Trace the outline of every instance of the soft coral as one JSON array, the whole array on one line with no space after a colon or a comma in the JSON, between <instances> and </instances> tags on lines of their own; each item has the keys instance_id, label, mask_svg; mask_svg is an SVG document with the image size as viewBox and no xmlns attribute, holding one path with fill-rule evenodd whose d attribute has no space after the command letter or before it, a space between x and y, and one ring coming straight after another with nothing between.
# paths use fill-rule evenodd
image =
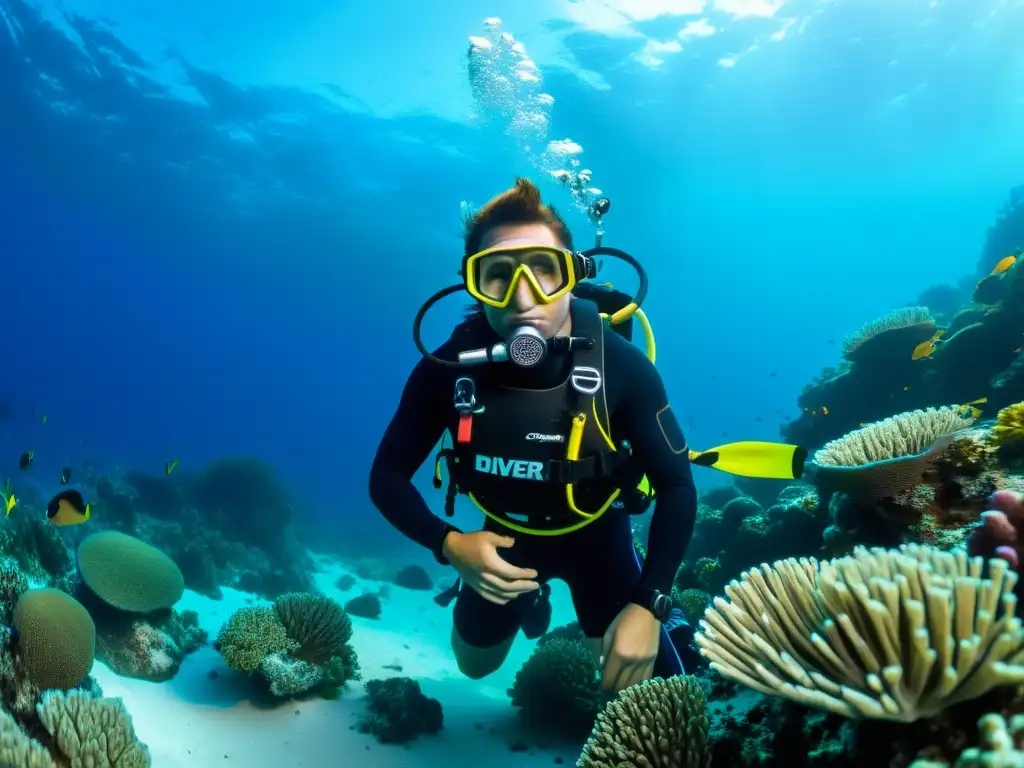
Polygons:
<instances>
[{"instance_id":1,"label":"soft coral","mask_svg":"<svg viewBox=\"0 0 1024 768\"><path fill-rule=\"evenodd\" d=\"M1024 501L1024 494L1016 491L1003 489L993 493L990 499L991 509L981 514L982 524L973 530L967 541L968 551L971 555L993 556L1006 560L1012 568L1017 569L1024 555Z\"/></svg>"}]
</instances>

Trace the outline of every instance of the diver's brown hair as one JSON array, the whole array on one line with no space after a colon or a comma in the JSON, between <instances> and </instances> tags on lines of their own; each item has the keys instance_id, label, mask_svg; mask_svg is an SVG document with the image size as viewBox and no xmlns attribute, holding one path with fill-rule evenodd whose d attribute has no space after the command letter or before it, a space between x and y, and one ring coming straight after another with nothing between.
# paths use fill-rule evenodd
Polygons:
<instances>
[{"instance_id":1,"label":"diver's brown hair","mask_svg":"<svg viewBox=\"0 0 1024 768\"><path fill-rule=\"evenodd\" d=\"M548 226L565 249L573 250L572 236L566 223L553 206L544 204L539 188L527 178L519 177L512 188L496 196L464 220L464 259L481 250L481 244L489 231L497 227L507 225L540 223Z\"/></svg>"}]
</instances>

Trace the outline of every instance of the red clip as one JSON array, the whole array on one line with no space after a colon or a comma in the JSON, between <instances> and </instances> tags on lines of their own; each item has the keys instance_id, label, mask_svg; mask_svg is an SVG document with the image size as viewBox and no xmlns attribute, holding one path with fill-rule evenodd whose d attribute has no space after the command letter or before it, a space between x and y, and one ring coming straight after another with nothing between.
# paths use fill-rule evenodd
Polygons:
<instances>
[{"instance_id":1,"label":"red clip","mask_svg":"<svg viewBox=\"0 0 1024 768\"><path fill-rule=\"evenodd\" d=\"M470 442L472 430L472 413L465 413L459 416L457 435L457 442L464 444Z\"/></svg>"}]
</instances>

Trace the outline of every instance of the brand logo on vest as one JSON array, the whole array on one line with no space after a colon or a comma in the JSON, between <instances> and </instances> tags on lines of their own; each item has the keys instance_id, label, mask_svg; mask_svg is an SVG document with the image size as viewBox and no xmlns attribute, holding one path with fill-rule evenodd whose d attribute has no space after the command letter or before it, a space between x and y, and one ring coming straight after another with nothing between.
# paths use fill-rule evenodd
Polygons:
<instances>
[{"instance_id":1,"label":"brand logo on vest","mask_svg":"<svg viewBox=\"0 0 1024 768\"><path fill-rule=\"evenodd\" d=\"M596 393L600 390L602 383L601 373L598 369L588 366L577 366L573 368L570 379L572 386L579 392L583 394L592 395Z\"/></svg>"},{"instance_id":2,"label":"brand logo on vest","mask_svg":"<svg viewBox=\"0 0 1024 768\"><path fill-rule=\"evenodd\" d=\"M510 459L499 457L490 457L477 454L475 458L475 471L506 477L539 481L543 481L543 472L544 466L542 462L517 459Z\"/></svg>"},{"instance_id":3,"label":"brand logo on vest","mask_svg":"<svg viewBox=\"0 0 1024 768\"><path fill-rule=\"evenodd\" d=\"M565 435L542 434L542 433L531 432L527 434L525 439L528 441L532 441L548 443L565 443Z\"/></svg>"}]
</instances>

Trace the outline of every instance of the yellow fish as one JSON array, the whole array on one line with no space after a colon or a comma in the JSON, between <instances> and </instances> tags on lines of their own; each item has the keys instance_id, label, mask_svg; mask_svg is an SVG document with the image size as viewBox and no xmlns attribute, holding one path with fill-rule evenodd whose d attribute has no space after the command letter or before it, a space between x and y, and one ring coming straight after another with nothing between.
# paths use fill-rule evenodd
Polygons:
<instances>
[{"instance_id":1,"label":"yellow fish","mask_svg":"<svg viewBox=\"0 0 1024 768\"><path fill-rule=\"evenodd\" d=\"M11 512L15 507L17 503L17 500L14 494L11 480L8 478L5 482L2 490L0 490L0 498L2 498L6 516L9 516Z\"/></svg>"},{"instance_id":2,"label":"yellow fish","mask_svg":"<svg viewBox=\"0 0 1024 768\"><path fill-rule=\"evenodd\" d=\"M1000 274L1010 269L1015 263L1019 254L1015 254L1006 256L999 261L992 270L991 274L995 275Z\"/></svg>"},{"instance_id":3,"label":"yellow fish","mask_svg":"<svg viewBox=\"0 0 1024 768\"><path fill-rule=\"evenodd\" d=\"M76 490L65 490L55 496L47 506L47 519L55 525L64 526L76 525L86 522L91 516L91 504L85 502L80 492Z\"/></svg>"},{"instance_id":4,"label":"yellow fish","mask_svg":"<svg viewBox=\"0 0 1024 768\"><path fill-rule=\"evenodd\" d=\"M171 474L180 462L180 458L175 458L165 464L165 475Z\"/></svg>"},{"instance_id":5,"label":"yellow fish","mask_svg":"<svg viewBox=\"0 0 1024 768\"><path fill-rule=\"evenodd\" d=\"M912 352L912 360L916 360L924 358L930 358L944 333L944 329L938 329L931 338L917 345Z\"/></svg>"},{"instance_id":6,"label":"yellow fish","mask_svg":"<svg viewBox=\"0 0 1024 768\"><path fill-rule=\"evenodd\" d=\"M957 413L961 416L966 418L968 415L972 418L977 419L982 415L982 410L975 406L989 402L987 397L983 397L961 405L957 409Z\"/></svg>"}]
</instances>

